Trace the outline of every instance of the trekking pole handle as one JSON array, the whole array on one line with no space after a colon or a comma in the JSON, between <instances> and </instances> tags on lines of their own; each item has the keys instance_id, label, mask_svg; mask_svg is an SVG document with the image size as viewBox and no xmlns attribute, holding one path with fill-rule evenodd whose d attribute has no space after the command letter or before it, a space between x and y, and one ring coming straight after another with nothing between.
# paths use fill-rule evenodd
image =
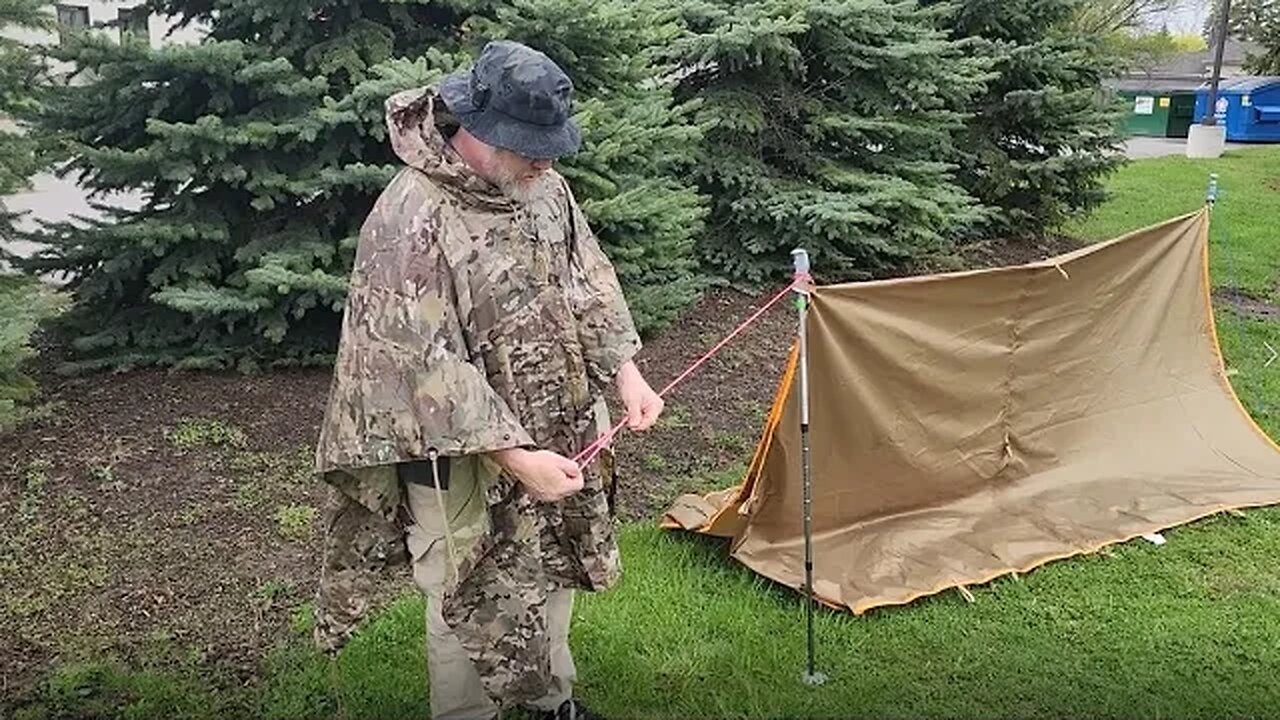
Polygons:
<instances>
[{"instance_id":1,"label":"trekking pole handle","mask_svg":"<svg viewBox=\"0 0 1280 720\"><path fill-rule=\"evenodd\" d=\"M807 250L802 248L798 248L792 251L795 272L798 277L809 275L811 267L810 260Z\"/></svg>"}]
</instances>

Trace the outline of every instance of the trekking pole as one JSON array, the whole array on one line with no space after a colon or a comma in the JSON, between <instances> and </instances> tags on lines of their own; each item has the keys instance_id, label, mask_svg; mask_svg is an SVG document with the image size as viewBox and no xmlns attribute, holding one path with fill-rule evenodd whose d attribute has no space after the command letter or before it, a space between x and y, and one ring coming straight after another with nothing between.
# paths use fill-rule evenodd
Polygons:
<instances>
[{"instance_id":1,"label":"trekking pole","mask_svg":"<svg viewBox=\"0 0 1280 720\"><path fill-rule=\"evenodd\" d=\"M806 249L793 250L795 277L794 287L797 294L797 306L799 318L799 362L801 417L803 507L803 527L805 550L805 570L807 649L807 667L801 678L806 685L822 685L826 680L826 676L815 670L815 645L813 621L814 599L813 585L812 524L811 503L812 499L810 449L809 389L808 384L808 355L806 319L808 310L810 287L810 260Z\"/></svg>"}]
</instances>

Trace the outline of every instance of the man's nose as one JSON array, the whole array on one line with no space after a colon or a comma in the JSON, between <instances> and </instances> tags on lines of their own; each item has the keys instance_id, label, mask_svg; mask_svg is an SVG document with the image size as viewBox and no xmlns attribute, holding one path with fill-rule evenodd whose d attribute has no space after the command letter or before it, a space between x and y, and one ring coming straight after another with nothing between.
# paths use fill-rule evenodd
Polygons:
<instances>
[{"instance_id":1,"label":"man's nose","mask_svg":"<svg viewBox=\"0 0 1280 720\"><path fill-rule=\"evenodd\" d=\"M553 163L551 159L535 159L531 161L532 168L542 171L549 169Z\"/></svg>"}]
</instances>

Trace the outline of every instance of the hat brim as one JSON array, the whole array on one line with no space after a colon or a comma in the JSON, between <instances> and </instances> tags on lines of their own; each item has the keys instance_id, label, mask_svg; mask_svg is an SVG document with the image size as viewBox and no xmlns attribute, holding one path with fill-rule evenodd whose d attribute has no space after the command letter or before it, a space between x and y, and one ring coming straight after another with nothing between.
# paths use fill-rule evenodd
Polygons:
<instances>
[{"instance_id":1,"label":"hat brim","mask_svg":"<svg viewBox=\"0 0 1280 720\"><path fill-rule=\"evenodd\" d=\"M503 148L530 159L553 159L577 153L581 146L581 132L577 124L571 119L558 126L535 125L515 119L491 108L478 109L473 102L469 74L461 73L448 76L441 83L439 93L447 106L466 130L486 144Z\"/></svg>"}]
</instances>

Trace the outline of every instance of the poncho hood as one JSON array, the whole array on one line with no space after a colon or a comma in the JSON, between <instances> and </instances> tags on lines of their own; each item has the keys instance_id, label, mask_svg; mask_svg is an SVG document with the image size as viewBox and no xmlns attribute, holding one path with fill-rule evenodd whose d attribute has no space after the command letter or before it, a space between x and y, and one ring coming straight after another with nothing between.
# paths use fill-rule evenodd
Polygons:
<instances>
[{"instance_id":1,"label":"poncho hood","mask_svg":"<svg viewBox=\"0 0 1280 720\"><path fill-rule=\"evenodd\" d=\"M498 187L475 172L450 145L449 139L460 126L434 85L401 92L392 96L386 101L386 124L392 148L401 161L468 200L497 209L510 209L514 203Z\"/></svg>"}]
</instances>

